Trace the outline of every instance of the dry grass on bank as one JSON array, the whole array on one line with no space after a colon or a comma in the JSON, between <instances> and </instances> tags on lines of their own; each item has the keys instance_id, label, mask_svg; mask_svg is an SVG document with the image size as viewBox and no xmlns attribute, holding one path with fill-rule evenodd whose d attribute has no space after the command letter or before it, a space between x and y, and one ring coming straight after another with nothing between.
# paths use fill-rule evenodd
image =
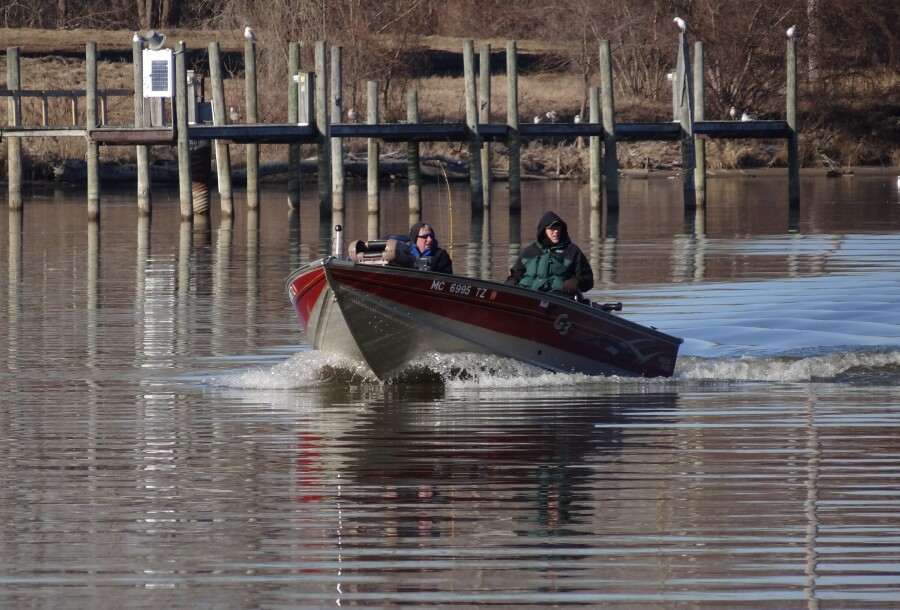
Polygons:
<instances>
[{"instance_id":1,"label":"dry grass on bank","mask_svg":"<svg viewBox=\"0 0 900 610\"><path fill-rule=\"evenodd\" d=\"M831 86L830 105L813 108L810 99L801 100L801 158L805 167L829 167L859 165L900 165L900 74L882 74L876 79L850 80ZM519 80L519 121L530 122L555 110L560 121L571 122L576 114L587 113L585 95L580 80L575 74L521 74ZM786 149L783 141L725 140L708 142L707 159L710 169L730 169L786 165ZM586 143L555 140L528 142L521 155L525 170L563 176L585 176L589 168ZM432 77L408 82L407 90L417 90L422 121L465 121L464 87L461 78ZM21 61L22 86L26 89L83 89L85 69L82 59L49 55L44 57L24 57ZM78 138L24 138L27 173L34 178L48 177L50 164L63 159L84 159L86 143ZM620 143L618 160L622 169L672 169L680 166L681 156L677 143ZM669 121L672 109L665 103L619 96L616 101L617 121ZM134 83L131 63L99 61L98 74L101 89L131 89ZM84 125L84 101L81 97L74 118L70 101L54 97L49 104L49 125ZM125 125L133 123L133 103L130 96L108 98L108 125ZM505 121L507 109L506 80L502 75L492 77L491 113L494 121ZM459 144L433 143L422 145L422 153L467 158L466 146ZM135 160L133 147L101 147L102 163L129 163ZM244 84L241 78L226 79L226 106L244 107ZM23 124L41 125L41 110L39 101L30 98L23 103ZM260 99L270 116L284 116L286 101L280 95ZM262 146L262 162L286 160L286 146ZM406 117L400 90L390 112L384 112L385 121L400 121ZM153 147L152 156L158 160L175 158L174 147ZM497 170L506 171L504 146L492 145ZM365 152L365 140L345 142L350 154ZM244 146L232 146L233 162L239 166L243 162ZM384 145L382 153L404 152L404 145ZM6 74L5 56L0 56L0 79ZM5 163L6 147L0 145L0 162ZM354 100L357 110L365 108L365 100ZM102 38L102 34L87 32L88 38ZM117 40L114 45L121 50L128 45ZM312 146L303 151L303 155L314 155ZM345 99L345 109L354 101ZM234 40L237 49L242 41Z\"/></svg>"}]
</instances>

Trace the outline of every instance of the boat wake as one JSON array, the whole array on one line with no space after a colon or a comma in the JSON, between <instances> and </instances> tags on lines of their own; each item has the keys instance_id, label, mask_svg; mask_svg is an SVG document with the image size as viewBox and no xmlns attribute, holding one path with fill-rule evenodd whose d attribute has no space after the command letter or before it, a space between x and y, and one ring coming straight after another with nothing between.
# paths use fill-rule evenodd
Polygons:
<instances>
[{"instance_id":1,"label":"boat wake","mask_svg":"<svg viewBox=\"0 0 900 610\"><path fill-rule=\"evenodd\" d=\"M679 357L674 377L670 379L607 377L554 373L511 359L473 354L432 354L409 367L397 377L386 383L380 383L364 364L341 356L314 351L302 351L269 368L260 368L219 376L208 381L211 385L224 388L273 390L312 389L324 386L440 386L448 388L523 388L598 385L638 385L667 386L688 382L795 382L844 383L866 385L900 385L900 350L865 351L846 349L834 351L810 351L757 356L707 358L695 356Z\"/></svg>"},{"instance_id":2,"label":"boat wake","mask_svg":"<svg viewBox=\"0 0 900 610\"><path fill-rule=\"evenodd\" d=\"M900 351L862 351L850 349L819 353L795 353L733 358L707 358L684 356L679 359L675 374L675 380L751 381L766 382L821 382L887 385L900 384Z\"/></svg>"}]
</instances>

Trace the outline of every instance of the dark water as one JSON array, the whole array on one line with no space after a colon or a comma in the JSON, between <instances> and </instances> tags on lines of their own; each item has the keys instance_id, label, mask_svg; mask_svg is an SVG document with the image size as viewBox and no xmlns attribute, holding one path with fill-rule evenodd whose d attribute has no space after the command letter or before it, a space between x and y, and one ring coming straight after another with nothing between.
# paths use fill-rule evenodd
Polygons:
<instances>
[{"instance_id":1,"label":"dark water","mask_svg":"<svg viewBox=\"0 0 900 610\"><path fill-rule=\"evenodd\" d=\"M140 221L130 193L106 193L100 226L87 226L83 193L36 189L28 198L24 215L2 214L7 264L0 266L0 323L6 335L0 406L0 608L235 607L558 607L864 608L900 606L900 190L896 176L860 176L804 180L799 214L786 209L786 183L780 176L712 179L707 214L684 216L677 180L624 180L620 214L592 214L583 185L566 183L528 184L520 223L510 221L502 199L488 218L471 220L464 188L428 189L425 217L435 224L460 273L499 279L545 209L558 209L595 266L597 299L624 302L626 316L686 338L674 379L649 381L548 374L513 362L460 355L425 362L398 382L382 386L353 365L309 351L282 287L293 267L328 251L330 222L321 223L311 202L294 223L279 187L266 188L260 214L250 216L240 200L233 225L181 226L174 193L158 192L152 222ZM383 192L382 233L401 231L409 224L403 190ZM365 193L352 192L345 224L350 238L367 232Z\"/></svg>"}]
</instances>

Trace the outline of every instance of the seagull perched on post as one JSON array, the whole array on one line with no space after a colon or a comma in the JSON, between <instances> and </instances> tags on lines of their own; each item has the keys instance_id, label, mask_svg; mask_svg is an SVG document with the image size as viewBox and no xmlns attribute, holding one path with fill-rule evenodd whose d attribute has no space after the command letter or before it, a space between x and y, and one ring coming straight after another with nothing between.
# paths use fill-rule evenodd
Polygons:
<instances>
[{"instance_id":1,"label":"seagull perched on post","mask_svg":"<svg viewBox=\"0 0 900 610\"><path fill-rule=\"evenodd\" d=\"M244 36L246 40L252 43L256 43L256 37L250 26L246 26L244 30Z\"/></svg>"},{"instance_id":2,"label":"seagull perched on post","mask_svg":"<svg viewBox=\"0 0 900 610\"><path fill-rule=\"evenodd\" d=\"M732 120L735 120L736 118L737 113L736 109L733 105L729 110L729 114Z\"/></svg>"},{"instance_id":3,"label":"seagull perched on post","mask_svg":"<svg viewBox=\"0 0 900 610\"><path fill-rule=\"evenodd\" d=\"M132 41L136 43L141 43L145 42L145 37L141 36L136 30L133 35Z\"/></svg>"},{"instance_id":4,"label":"seagull perched on post","mask_svg":"<svg viewBox=\"0 0 900 610\"><path fill-rule=\"evenodd\" d=\"M800 34L798 30L796 25L791 25L786 31L786 35L788 39L795 39L800 37Z\"/></svg>"},{"instance_id":5,"label":"seagull perched on post","mask_svg":"<svg viewBox=\"0 0 900 610\"><path fill-rule=\"evenodd\" d=\"M680 17L676 16L673 20L682 33L686 32L688 26L686 21Z\"/></svg>"}]
</instances>

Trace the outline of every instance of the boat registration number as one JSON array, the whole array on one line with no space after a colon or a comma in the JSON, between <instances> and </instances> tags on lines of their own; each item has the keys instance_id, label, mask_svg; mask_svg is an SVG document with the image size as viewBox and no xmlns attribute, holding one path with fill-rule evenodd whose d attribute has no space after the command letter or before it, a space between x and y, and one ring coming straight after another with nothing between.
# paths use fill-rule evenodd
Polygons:
<instances>
[{"instance_id":1,"label":"boat registration number","mask_svg":"<svg viewBox=\"0 0 900 610\"><path fill-rule=\"evenodd\" d=\"M433 280L431 286L431 290L464 296L470 296L481 299L487 298L489 293L494 293L496 291L489 291L488 289L460 283L448 282L441 280ZM491 297L495 297L495 293Z\"/></svg>"}]
</instances>

